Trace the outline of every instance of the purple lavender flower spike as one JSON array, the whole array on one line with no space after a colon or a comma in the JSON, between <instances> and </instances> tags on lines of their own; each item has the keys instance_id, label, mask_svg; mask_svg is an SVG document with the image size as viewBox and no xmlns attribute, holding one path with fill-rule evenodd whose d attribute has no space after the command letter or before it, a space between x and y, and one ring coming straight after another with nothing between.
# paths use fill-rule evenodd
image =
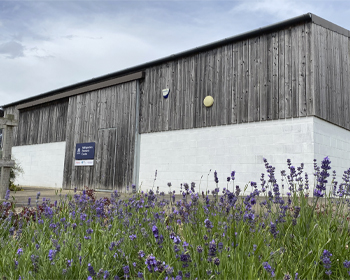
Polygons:
<instances>
[{"instance_id":1,"label":"purple lavender flower spike","mask_svg":"<svg viewBox=\"0 0 350 280\"><path fill-rule=\"evenodd\" d=\"M206 228L210 229L213 228L213 225L209 219L206 219L204 222Z\"/></svg>"},{"instance_id":2,"label":"purple lavender flower spike","mask_svg":"<svg viewBox=\"0 0 350 280\"><path fill-rule=\"evenodd\" d=\"M343 263L344 267L346 268L350 268L350 261L345 260Z\"/></svg>"},{"instance_id":3,"label":"purple lavender flower spike","mask_svg":"<svg viewBox=\"0 0 350 280\"><path fill-rule=\"evenodd\" d=\"M215 169L214 176L214 180L216 184L220 182L219 181L217 174L217 172Z\"/></svg>"},{"instance_id":4,"label":"purple lavender flower spike","mask_svg":"<svg viewBox=\"0 0 350 280\"><path fill-rule=\"evenodd\" d=\"M23 254L23 249L21 248L20 247L17 251L17 255L19 256Z\"/></svg>"},{"instance_id":5,"label":"purple lavender flower spike","mask_svg":"<svg viewBox=\"0 0 350 280\"><path fill-rule=\"evenodd\" d=\"M123 267L123 270L125 275L129 275L130 274L130 270L128 265L127 265Z\"/></svg>"},{"instance_id":6,"label":"purple lavender flower spike","mask_svg":"<svg viewBox=\"0 0 350 280\"><path fill-rule=\"evenodd\" d=\"M331 268L331 262L330 258L332 255L328 250L324 250L322 256L320 258L323 263L325 269L326 269L325 273L328 275L330 275L332 273Z\"/></svg>"},{"instance_id":7,"label":"purple lavender flower spike","mask_svg":"<svg viewBox=\"0 0 350 280\"><path fill-rule=\"evenodd\" d=\"M142 258L146 255L145 254L143 250L140 250L138 253L139 257Z\"/></svg>"},{"instance_id":8,"label":"purple lavender flower spike","mask_svg":"<svg viewBox=\"0 0 350 280\"><path fill-rule=\"evenodd\" d=\"M48 257L51 262L52 262L54 257L55 257L57 251L55 250L49 250L49 252Z\"/></svg>"},{"instance_id":9,"label":"purple lavender flower spike","mask_svg":"<svg viewBox=\"0 0 350 280\"><path fill-rule=\"evenodd\" d=\"M327 177L328 178L330 174L327 171L331 169L330 164L331 162L328 157L325 157L322 162L321 168L321 172L316 172L317 184L315 189L314 190L314 196L317 197L323 197L325 193L324 193L326 190Z\"/></svg>"},{"instance_id":10,"label":"purple lavender flower spike","mask_svg":"<svg viewBox=\"0 0 350 280\"><path fill-rule=\"evenodd\" d=\"M108 270L105 270L104 273L103 279L108 279L110 274Z\"/></svg>"},{"instance_id":11,"label":"purple lavender flower spike","mask_svg":"<svg viewBox=\"0 0 350 280\"><path fill-rule=\"evenodd\" d=\"M215 262L213 263L217 266L219 266L220 262L220 259L216 257L215 257L213 262Z\"/></svg>"},{"instance_id":12,"label":"purple lavender flower spike","mask_svg":"<svg viewBox=\"0 0 350 280\"><path fill-rule=\"evenodd\" d=\"M157 226L153 225L155 226L152 226L152 230L153 234L156 239L159 237L159 232Z\"/></svg>"},{"instance_id":13,"label":"purple lavender flower spike","mask_svg":"<svg viewBox=\"0 0 350 280\"><path fill-rule=\"evenodd\" d=\"M8 188L5 195L5 200L8 200L10 195L10 191Z\"/></svg>"},{"instance_id":14,"label":"purple lavender flower spike","mask_svg":"<svg viewBox=\"0 0 350 280\"><path fill-rule=\"evenodd\" d=\"M209 256L214 256L216 255L216 251L217 249L215 240L212 240L209 244Z\"/></svg>"},{"instance_id":15,"label":"purple lavender flower spike","mask_svg":"<svg viewBox=\"0 0 350 280\"><path fill-rule=\"evenodd\" d=\"M274 269L267 263L269 262L265 262L263 263L263 267L267 272L271 273L271 277L274 277L275 276Z\"/></svg>"},{"instance_id":16,"label":"purple lavender flower spike","mask_svg":"<svg viewBox=\"0 0 350 280\"><path fill-rule=\"evenodd\" d=\"M88 265L88 271L91 276L95 276L96 274L96 272L95 272L93 267L89 262Z\"/></svg>"},{"instance_id":17,"label":"purple lavender flower spike","mask_svg":"<svg viewBox=\"0 0 350 280\"><path fill-rule=\"evenodd\" d=\"M232 171L231 174L231 180L234 181L235 179L235 171Z\"/></svg>"}]
</instances>

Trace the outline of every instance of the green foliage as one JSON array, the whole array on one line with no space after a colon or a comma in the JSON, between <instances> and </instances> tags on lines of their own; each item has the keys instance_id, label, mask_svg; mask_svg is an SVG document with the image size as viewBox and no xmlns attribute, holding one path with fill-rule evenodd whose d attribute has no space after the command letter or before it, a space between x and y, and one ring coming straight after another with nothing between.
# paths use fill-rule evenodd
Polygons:
<instances>
[{"instance_id":1,"label":"green foliage","mask_svg":"<svg viewBox=\"0 0 350 280\"><path fill-rule=\"evenodd\" d=\"M49 203L31 208L42 216L36 220L34 214L26 221L29 212L25 209L17 218L17 233L11 236L11 222L6 218L2 221L0 234L2 258L0 262L0 275L16 280L20 276L25 279L85 279L89 276L88 263L92 265L97 273L100 268L113 276L117 275L123 280L123 267L129 264L131 279L137 279L137 273L141 271L147 279L165 279L165 272L150 272L145 263L147 256L152 256L174 269L175 276L179 271L192 273L191 279L265 279L272 277L262 266L266 262L273 268L276 279L281 279L287 275L295 276L297 272L300 279L322 279L326 277L320 258L325 248L332 253L332 265L333 273L329 278L336 279L347 277L347 272L342 263L349 258L349 249L348 206L345 200L333 200L328 198L326 204L318 204L313 211L313 204L309 205L306 196L293 196L292 206L285 216L285 222L278 224L276 237L271 230L271 224L280 216L279 209L271 207L271 212L266 211L270 206L256 206L256 216L253 223L244 219L244 201L242 197L233 209L228 210L213 199L208 204L202 200L188 208L182 208L186 201L181 201L174 214L171 204L164 207L157 203L152 208L136 207L148 198L139 194L126 200L119 200L114 204L103 203L103 207L114 212L113 216L98 217L96 206L102 203L85 198L83 203L73 203L82 200L82 196L62 198L56 207ZM183 268L183 263L179 259L180 254L188 254L191 259L189 267ZM165 240L160 244L151 230L155 225ZM179 252L175 253L172 235L180 237ZM211 241L216 245L215 257L209 255ZM52 261L48 258L50 250L56 250L60 247ZM302 207L294 224L296 206ZM212 228L205 228L205 219L211 220ZM190 224L185 221L187 213L192 216ZM137 254L142 249L146 255L142 258ZM219 265L213 264L216 257L221 261ZM203 248L202 254L197 251L198 245ZM33 255L38 256L38 262L33 262ZM23 254L17 254L19 248L23 248ZM115 248L110 249L112 242L116 242ZM72 267L67 264L67 260L72 260ZM92 234L87 233L87 229L92 229ZM136 236L134 240L130 239L131 234ZM183 249L185 242L190 245Z\"/></svg>"},{"instance_id":2,"label":"green foliage","mask_svg":"<svg viewBox=\"0 0 350 280\"><path fill-rule=\"evenodd\" d=\"M86 279L90 276L94 279L116 279L137 279L141 272L144 279L172 279L179 275L183 279L284 279L344 279L349 277L350 264L349 207L348 193L344 191L340 197L330 194L326 197L308 198L308 188L302 188L302 180L293 181L288 179L289 189L296 189L282 198L278 193L276 183L264 185L265 191L258 191L256 183L250 182L255 190L247 196L243 197L228 191L230 184L220 196L217 188L211 195L201 194L186 190L181 200L173 202L172 193L168 196L151 191L120 196L116 191L110 198L96 200L92 190L88 190L79 195L63 197L56 203L46 200L39 205L39 193L34 207L24 208L21 214L13 214L11 202L6 202L0 206L0 252L0 277L30 279Z\"/></svg>"},{"instance_id":3,"label":"green foliage","mask_svg":"<svg viewBox=\"0 0 350 280\"><path fill-rule=\"evenodd\" d=\"M17 176L24 173L23 169L18 161L18 160L13 159L15 160L15 165L10 171L10 176L9 189L12 191L20 191L23 189L20 187L15 185L14 183Z\"/></svg>"}]
</instances>

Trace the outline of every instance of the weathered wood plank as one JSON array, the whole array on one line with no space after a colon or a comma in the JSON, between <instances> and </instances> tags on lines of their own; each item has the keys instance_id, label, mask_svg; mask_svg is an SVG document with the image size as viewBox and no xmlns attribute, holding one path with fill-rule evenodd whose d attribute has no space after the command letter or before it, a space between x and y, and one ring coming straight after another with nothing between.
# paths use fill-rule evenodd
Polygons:
<instances>
[{"instance_id":1,"label":"weathered wood plank","mask_svg":"<svg viewBox=\"0 0 350 280\"><path fill-rule=\"evenodd\" d=\"M307 115L307 111L306 90L306 50L305 25L303 24L298 26L298 35L297 33L298 39L298 110L299 110L297 115L298 117L305 116Z\"/></svg>"},{"instance_id":2,"label":"weathered wood plank","mask_svg":"<svg viewBox=\"0 0 350 280\"><path fill-rule=\"evenodd\" d=\"M326 88L326 84L327 64L326 62L327 58L327 48L326 43L327 37L325 31L322 27L319 26L318 30L319 42L319 56L320 72L319 70L320 76L319 82L320 86L319 92L320 98L320 117L326 119L328 114L327 111L327 93L328 89Z\"/></svg>"},{"instance_id":3,"label":"weathered wood plank","mask_svg":"<svg viewBox=\"0 0 350 280\"><path fill-rule=\"evenodd\" d=\"M198 56L193 56L188 58L189 59L188 64L189 62L188 75L188 91L190 103L189 106L189 114L191 118L190 127L188 128L194 128L195 126L195 121L196 117L195 108L196 93L196 82L197 60Z\"/></svg>"},{"instance_id":4,"label":"weathered wood plank","mask_svg":"<svg viewBox=\"0 0 350 280\"><path fill-rule=\"evenodd\" d=\"M239 50L239 44L237 43L232 45L232 77L231 98L232 101L231 106L231 115L230 124L234 124L238 122L238 105L239 101L238 86L238 82L237 82L239 78L238 74L239 64L239 54L238 56Z\"/></svg>"},{"instance_id":5,"label":"weathered wood plank","mask_svg":"<svg viewBox=\"0 0 350 280\"><path fill-rule=\"evenodd\" d=\"M170 90L171 74L170 74L172 67L172 63L166 63L168 64L164 64L161 70L160 89L159 95L162 100L162 109L161 113L162 121L162 131L166 131L169 130L169 119L170 115L169 104L171 101L171 99L169 95L167 99L162 98L162 90L165 89L169 88Z\"/></svg>"},{"instance_id":6,"label":"weathered wood plank","mask_svg":"<svg viewBox=\"0 0 350 280\"><path fill-rule=\"evenodd\" d=\"M249 69L250 77L249 81L248 102L248 122L259 121L260 116L259 113L259 56L259 43L260 37L256 37L249 40L249 58L250 56L249 65Z\"/></svg>"},{"instance_id":7,"label":"weathered wood plank","mask_svg":"<svg viewBox=\"0 0 350 280\"><path fill-rule=\"evenodd\" d=\"M206 52L205 79L205 96L209 95L213 96L213 85L215 77L214 73L215 65L215 58L216 52L213 51L215 50L211 50ZM216 104L215 105L215 99L214 102L213 106L209 108L205 108L205 126L211 126L212 120L212 116L213 108Z\"/></svg>"},{"instance_id":8,"label":"weathered wood plank","mask_svg":"<svg viewBox=\"0 0 350 280\"><path fill-rule=\"evenodd\" d=\"M204 71L202 59L203 54L199 54L195 56L197 61L196 65L196 69L195 74L196 72L195 80L195 84L194 101L195 99L194 108L195 112L194 113L194 127L197 128L202 127L202 116L201 116L203 108L202 98L203 84L202 79L203 81L203 73Z\"/></svg>"},{"instance_id":9,"label":"weathered wood plank","mask_svg":"<svg viewBox=\"0 0 350 280\"><path fill-rule=\"evenodd\" d=\"M16 122L13 115L6 114L4 118L0 118L0 120L2 123L3 143L3 147L2 156L0 159L0 170L1 174L0 179L0 199L4 198L6 193L9 188L10 177L11 167L14 166L14 162L11 158L13 142L13 128L16 124ZM5 126L5 123L10 124Z\"/></svg>"},{"instance_id":10,"label":"weathered wood plank","mask_svg":"<svg viewBox=\"0 0 350 280\"><path fill-rule=\"evenodd\" d=\"M243 108L243 103L244 105L243 98L243 90L244 70L244 63L243 46L243 42L238 42L237 44L237 48L238 54L237 52L238 62L238 67L237 71L238 75L237 84L237 104L238 108L237 113L237 123L242 123L243 115L244 115Z\"/></svg>"},{"instance_id":11,"label":"weathered wood plank","mask_svg":"<svg viewBox=\"0 0 350 280\"><path fill-rule=\"evenodd\" d=\"M75 127L75 123L76 119L74 113L75 115L75 111L77 104L77 98L76 96L69 99L67 114L66 138L65 158L64 163L63 186L63 188L68 189L70 189L74 187L72 184L72 176L74 168L74 153L75 153L73 138L71 133Z\"/></svg>"},{"instance_id":12,"label":"weathered wood plank","mask_svg":"<svg viewBox=\"0 0 350 280\"><path fill-rule=\"evenodd\" d=\"M233 52L232 45L228 45L224 47L223 46L224 51L223 56L222 66L223 76L224 77L222 81L223 85L223 94L224 98L223 102L224 102L222 106L224 106L226 110L225 115L225 120L223 119L224 124L231 124L232 112L232 108L234 101L232 97L232 86L234 77L233 72L233 57L232 59Z\"/></svg>"},{"instance_id":13,"label":"weathered wood plank","mask_svg":"<svg viewBox=\"0 0 350 280\"><path fill-rule=\"evenodd\" d=\"M279 36L278 32L272 34L272 83L271 89L272 87L272 109L271 116L272 114L272 119L275 120L279 119L279 66Z\"/></svg>"},{"instance_id":14,"label":"weathered wood plank","mask_svg":"<svg viewBox=\"0 0 350 280\"><path fill-rule=\"evenodd\" d=\"M183 102L182 97L182 76L181 61L177 60L176 63L175 71L176 83L176 99L175 114L174 123L175 129L180 129L182 126L182 117L181 119L182 111L182 106Z\"/></svg>"},{"instance_id":15,"label":"weathered wood plank","mask_svg":"<svg viewBox=\"0 0 350 280\"><path fill-rule=\"evenodd\" d=\"M14 115L9 116L11 117L5 118L0 118L0 128L4 128L6 126L17 126L19 121L14 119Z\"/></svg>"},{"instance_id":16,"label":"weathered wood plank","mask_svg":"<svg viewBox=\"0 0 350 280\"><path fill-rule=\"evenodd\" d=\"M267 109L266 107L267 116L267 120L272 120L273 116L272 118L273 112L272 114L273 108L273 90L272 86L273 72L273 42L272 44L273 38L273 34L268 34L266 40L267 38L267 58L266 77L267 75L266 84L266 103Z\"/></svg>"},{"instance_id":17,"label":"weathered wood plank","mask_svg":"<svg viewBox=\"0 0 350 280\"><path fill-rule=\"evenodd\" d=\"M189 89L189 62L188 58L183 58L182 60L181 58L182 78L182 94L183 98L182 107L182 114L181 118L182 120L182 124L181 128L184 129L188 129L193 127L192 124L192 115L190 111L191 101L191 95Z\"/></svg>"},{"instance_id":18,"label":"weathered wood plank","mask_svg":"<svg viewBox=\"0 0 350 280\"><path fill-rule=\"evenodd\" d=\"M149 110L148 102L150 91L150 83L151 85L150 78L150 69L145 70L145 79L141 81L140 86L141 86L140 95L140 120L139 118L140 124L140 133L147 133L148 131L148 123L149 115L148 108Z\"/></svg>"},{"instance_id":19,"label":"weathered wood plank","mask_svg":"<svg viewBox=\"0 0 350 280\"><path fill-rule=\"evenodd\" d=\"M243 87L242 91L243 101L242 105L243 107L241 113L242 111L242 122L246 123L247 121L248 123L248 98L249 80L250 76L249 69L249 44L247 39L243 43Z\"/></svg>"},{"instance_id":20,"label":"weathered wood plank","mask_svg":"<svg viewBox=\"0 0 350 280\"><path fill-rule=\"evenodd\" d=\"M337 124L343 126L343 120L342 99L341 78L341 71L342 63L340 59L340 49L339 47L341 38L343 35L338 34L334 32L333 31L332 37L333 35L333 57L334 55L333 62L334 63L333 70L333 76L335 92L335 98L334 119Z\"/></svg>"},{"instance_id":21,"label":"weathered wood plank","mask_svg":"<svg viewBox=\"0 0 350 280\"><path fill-rule=\"evenodd\" d=\"M216 54L214 58L215 59L215 63L213 87L213 95L215 99L214 101L214 105L211 125L214 126L222 125L227 123L227 114L226 95L227 93L225 88L224 90L225 70L223 67L225 60L225 49L222 47L218 48Z\"/></svg>"},{"instance_id":22,"label":"weathered wood plank","mask_svg":"<svg viewBox=\"0 0 350 280\"><path fill-rule=\"evenodd\" d=\"M284 47L285 55L285 63L284 72L285 82L284 95L285 97L284 102L285 114L285 118L290 118L293 116L292 111L292 28L289 28L285 30L285 49Z\"/></svg>"},{"instance_id":23,"label":"weathered wood plank","mask_svg":"<svg viewBox=\"0 0 350 280\"><path fill-rule=\"evenodd\" d=\"M260 37L260 48L261 52L260 57L261 57L259 65L260 65L259 69L260 69L259 73L260 97L260 103L259 101L260 107L260 121L264 121L268 119L267 104L267 100L268 96L267 89L268 78L267 74L268 70L268 56L267 39L267 35L264 35Z\"/></svg>"},{"instance_id":24,"label":"weathered wood plank","mask_svg":"<svg viewBox=\"0 0 350 280\"><path fill-rule=\"evenodd\" d=\"M203 101L206 95L207 95L206 90L206 59L207 53L202 53L200 54L199 55L199 61L197 69L198 77L198 85L199 83L198 90L198 101L199 99L198 106L198 115L196 127L205 127L206 125L206 109L203 104Z\"/></svg>"},{"instance_id":25,"label":"weathered wood plank","mask_svg":"<svg viewBox=\"0 0 350 280\"><path fill-rule=\"evenodd\" d=\"M305 45L306 43L305 52L305 59L306 63L305 76L305 86L306 100L307 108L306 115L311 116L315 114L315 105L314 101L315 97L315 60L317 56L315 48L314 42L316 38L314 34L313 25L312 23L305 23Z\"/></svg>"},{"instance_id":26,"label":"weathered wood plank","mask_svg":"<svg viewBox=\"0 0 350 280\"><path fill-rule=\"evenodd\" d=\"M314 82L314 112L316 116L321 116L321 98L320 100L321 92L321 86L320 82L321 78L321 51L320 38L319 33L320 33L318 25L312 24L313 38L312 45L314 52L313 58L314 68L314 76L313 74Z\"/></svg>"},{"instance_id":27,"label":"weathered wood plank","mask_svg":"<svg viewBox=\"0 0 350 280\"><path fill-rule=\"evenodd\" d=\"M299 26L295 26L292 30L291 37L292 35L291 53L292 51L292 75L291 86L292 90L291 95L291 107L292 111L291 113L292 117L298 117L299 109L299 91L298 93L299 87L298 83L299 79L299 31Z\"/></svg>"},{"instance_id":28,"label":"weathered wood plank","mask_svg":"<svg viewBox=\"0 0 350 280\"><path fill-rule=\"evenodd\" d=\"M346 89L350 88L349 70L350 60L350 46L349 42L350 38L348 38L344 36L343 39L342 48L343 46L343 52L342 52L344 56L342 60L343 62L343 77L342 79L343 85L342 87L344 95L344 125L346 129L350 130L350 111L349 113L350 107L350 103L349 105L350 100L349 95Z\"/></svg>"},{"instance_id":29,"label":"weathered wood plank","mask_svg":"<svg viewBox=\"0 0 350 280\"><path fill-rule=\"evenodd\" d=\"M278 114L280 119L286 118L285 117L285 62L285 30L281 30L278 34L279 38L279 47L278 45L279 51L279 57L278 61L279 67L279 74L278 79L279 83L278 88L279 88L278 95Z\"/></svg>"},{"instance_id":30,"label":"weathered wood plank","mask_svg":"<svg viewBox=\"0 0 350 280\"><path fill-rule=\"evenodd\" d=\"M327 74L326 78L327 88L326 95L327 93L327 120L329 120L334 123L336 123L336 119L337 119L335 110L336 106L336 87L334 77L334 62L335 58L334 53L334 44L333 40L334 40L333 32L329 30L327 30L327 39L326 43L327 47Z\"/></svg>"},{"instance_id":31,"label":"weathered wood plank","mask_svg":"<svg viewBox=\"0 0 350 280\"><path fill-rule=\"evenodd\" d=\"M168 130L172 130L176 129L175 124L176 115L176 110L177 90L177 81L176 74L177 76L176 69L176 62L172 62L171 65L171 69L169 69L169 87L170 91L168 99L169 99L169 103L168 122ZM142 117L144 116L139 116Z\"/></svg>"}]
</instances>

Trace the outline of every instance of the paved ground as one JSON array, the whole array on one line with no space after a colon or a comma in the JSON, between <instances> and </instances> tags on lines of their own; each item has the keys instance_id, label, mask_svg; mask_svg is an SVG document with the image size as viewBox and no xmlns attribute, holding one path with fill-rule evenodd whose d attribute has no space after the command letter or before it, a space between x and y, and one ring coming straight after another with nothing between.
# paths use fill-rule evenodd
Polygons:
<instances>
[{"instance_id":1,"label":"paved ground","mask_svg":"<svg viewBox=\"0 0 350 280\"><path fill-rule=\"evenodd\" d=\"M67 194L75 195L73 190L63 190L59 188L32 187L21 187L24 189L21 191L16 191L18 192L11 191L9 201L15 201L17 208L23 207L28 205L28 198L31 198L31 205L34 206L36 202L37 193L40 192L39 204L41 203L43 198L48 199L52 202L56 200L59 201L61 195L63 197ZM111 198L111 191L95 191L95 196L97 199L105 197ZM182 195L176 195L176 200L180 200L182 197ZM77 191L77 193L81 193L81 191ZM0 202L5 200L0 200Z\"/></svg>"},{"instance_id":2,"label":"paved ground","mask_svg":"<svg viewBox=\"0 0 350 280\"><path fill-rule=\"evenodd\" d=\"M67 194L75 195L73 190L64 190L57 188L30 187L23 187L23 191L16 191L18 192L11 191L9 200L12 201L14 200L16 204L16 207L20 207L27 206L28 204L28 199L30 196L31 200L31 204L35 206L36 196L37 198L37 193L40 192L39 204L40 202L41 204L43 198L50 199L52 203L53 202L60 199L60 195L63 196ZM111 196L111 192L95 192L95 196L98 198L105 197L109 197Z\"/></svg>"}]
</instances>

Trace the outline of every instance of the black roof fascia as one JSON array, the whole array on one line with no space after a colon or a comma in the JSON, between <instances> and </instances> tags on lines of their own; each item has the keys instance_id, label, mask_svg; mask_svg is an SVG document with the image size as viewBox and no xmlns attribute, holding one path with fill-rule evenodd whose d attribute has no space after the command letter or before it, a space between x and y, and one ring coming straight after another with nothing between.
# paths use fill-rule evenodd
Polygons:
<instances>
[{"instance_id":1,"label":"black roof fascia","mask_svg":"<svg viewBox=\"0 0 350 280\"><path fill-rule=\"evenodd\" d=\"M8 104L1 106L4 108L36 100L63 92L76 89L80 87L87 86L99 82L101 82L128 74L132 74L138 71L142 71L148 68L173 60L191 55L235 42L275 31L304 22L309 22L311 21L316 24L321 25L336 32L340 33L349 37L350 35L350 31L343 28L321 18L310 13L309 13L274 24L270 25L247 32L215 42L201 46L182 52L175 54L156 60L125 69L95 78L64 87L38 95L34 96Z\"/></svg>"}]
</instances>

